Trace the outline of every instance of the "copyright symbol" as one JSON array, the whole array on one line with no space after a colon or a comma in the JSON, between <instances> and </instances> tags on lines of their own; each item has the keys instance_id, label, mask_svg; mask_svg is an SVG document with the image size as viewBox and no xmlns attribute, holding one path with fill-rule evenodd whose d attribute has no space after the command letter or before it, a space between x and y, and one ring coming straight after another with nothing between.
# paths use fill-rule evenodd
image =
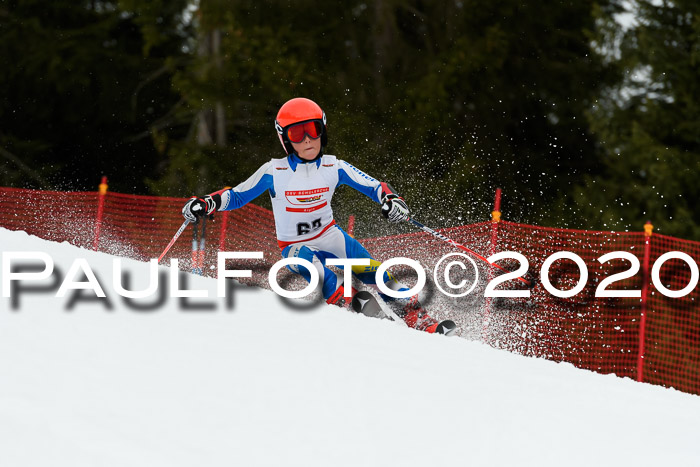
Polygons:
<instances>
[{"instance_id":1,"label":"copyright symbol","mask_svg":"<svg viewBox=\"0 0 700 467\"><path fill-rule=\"evenodd\" d=\"M444 294L451 297L462 297L467 295L473 291L478 281L478 271L477 266L473 259L462 253L451 253L444 256L440 259L435 267L433 275L434 281L440 291ZM470 287L466 292L454 294L446 291L442 288L438 279L438 271L442 262L447 260L452 256L457 256L465 258L471 263L474 271L474 280ZM466 286L467 282L464 278L459 284L454 284L450 278L450 272L453 266L457 266L466 271L468 268L465 263L459 260L455 260L448 263L445 267L443 275L444 281L450 289L460 289Z\"/></svg>"}]
</instances>

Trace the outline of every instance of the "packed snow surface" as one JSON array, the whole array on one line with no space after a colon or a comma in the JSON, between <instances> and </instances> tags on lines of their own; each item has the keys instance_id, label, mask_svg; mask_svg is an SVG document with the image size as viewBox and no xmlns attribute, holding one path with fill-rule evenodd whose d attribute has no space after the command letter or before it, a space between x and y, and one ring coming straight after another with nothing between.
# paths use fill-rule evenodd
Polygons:
<instances>
[{"instance_id":1,"label":"packed snow surface","mask_svg":"<svg viewBox=\"0 0 700 467\"><path fill-rule=\"evenodd\" d=\"M0 298L0 464L4 466L339 466L528 465L539 466L700 465L700 397L673 390L576 369L572 365L519 356L458 337L431 335L326 305L307 309L295 308L270 291L239 286L233 289L233 305L229 310L217 296L217 280L190 276L186 287L208 291L209 298L181 300L173 297L141 310L124 302L112 285L113 257L0 229L0 244L5 258L10 251L46 251L55 262L54 275L35 284L44 290L25 290L34 283L22 281L13 298ZM84 258L107 296L108 305L89 291L68 290L63 299L54 295L76 258ZM133 290L145 289L148 282L148 265L125 259L122 266L133 275ZM152 297L140 303L156 303Z\"/></svg>"}]
</instances>

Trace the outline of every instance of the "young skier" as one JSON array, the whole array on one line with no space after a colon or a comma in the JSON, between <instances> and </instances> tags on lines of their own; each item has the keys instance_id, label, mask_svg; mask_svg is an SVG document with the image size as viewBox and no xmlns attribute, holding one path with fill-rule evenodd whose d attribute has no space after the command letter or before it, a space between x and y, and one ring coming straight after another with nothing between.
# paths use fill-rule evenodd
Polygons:
<instances>
[{"instance_id":1,"label":"young skier","mask_svg":"<svg viewBox=\"0 0 700 467\"><path fill-rule=\"evenodd\" d=\"M182 212L185 218L194 221L199 217L215 212L237 209L252 201L267 190L271 198L278 242L283 258L298 257L310 261L318 271L324 299L331 304L343 304L344 290L342 279L325 266L326 258L370 258L370 267L353 267L353 274L365 284L376 286L375 272L380 263L372 258L365 248L336 224L331 206L331 199L336 188L341 185L348 185L381 205L381 212L391 223L409 219L409 209L403 198L396 194L388 183L380 182L344 161L322 153L327 143L326 115L316 103L306 98L294 98L285 103L279 110L275 122L278 135L287 156L281 159L274 159L264 164L247 180L233 188L219 191L203 197L192 197L185 205ZM429 332L450 333L454 328L454 322L438 323L428 316L414 297L403 305L400 315L409 326ZM383 279L388 288L399 291L409 289L385 272ZM305 267L293 265L287 268L310 281L310 275ZM388 302L396 299L380 294Z\"/></svg>"}]
</instances>

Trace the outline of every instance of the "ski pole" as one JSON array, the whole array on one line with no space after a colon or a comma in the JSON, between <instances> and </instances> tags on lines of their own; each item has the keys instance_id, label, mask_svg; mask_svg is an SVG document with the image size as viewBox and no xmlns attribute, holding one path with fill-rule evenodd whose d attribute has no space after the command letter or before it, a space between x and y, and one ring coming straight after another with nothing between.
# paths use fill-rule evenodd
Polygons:
<instances>
[{"instance_id":1,"label":"ski pole","mask_svg":"<svg viewBox=\"0 0 700 467\"><path fill-rule=\"evenodd\" d=\"M161 254L158 259L158 263L164 257L179 237L185 229L186 227L190 222L191 221L186 219L176 233L170 242L165 249Z\"/></svg>"},{"instance_id":2,"label":"ski pole","mask_svg":"<svg viewBox=\"0 0 700 467\"><path fill-rule=\"evenodd\" d=\"M198 274L198 262L199 252L198 245L199 223L199 219L197 219L193 226L192 238L191 251L191 270L193 274Z\"/></svg>"},{"instance_id":3,"label":"ski pole","mask_svg":"<svg viewBox=\"0 0 700 467\"><path fill-rule=\"evenodd\" d=\"M409 217L408 221L417 227L441 240L446 242L457 248L469 253L492 266L497 268L505 272L512 272L496 264L489 261L484 257L463 245L449 238L413 219ZM529 281L521 277L517 277L517 279L526 284L530 288L534 287L536 281L532 280Z\"/></svg>"},{"instance_id":4,"label":"ski pole","mask_svg":"<svg viewBox=\"0 0 700 467\"><path fill-rule=\"evenodd\" d=\"M205 254L205 250L206 226L207 216L202 217L202 228L199 245L198 258L198 263L199 275L203 275Z\"/></svg>"}]
</instances>

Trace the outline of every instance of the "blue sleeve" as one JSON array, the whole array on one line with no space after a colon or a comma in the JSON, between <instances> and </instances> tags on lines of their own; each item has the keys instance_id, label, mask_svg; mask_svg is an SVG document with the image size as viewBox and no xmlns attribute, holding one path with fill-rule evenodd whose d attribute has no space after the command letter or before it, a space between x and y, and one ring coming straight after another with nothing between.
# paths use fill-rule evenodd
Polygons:
<instances>
[{"instance_id":1,"label":"blue sleeve","mask_svg":"<svg viewBox=\"0 0 700 467\"><path fill-rule=\"evenodd\" d=\"M342 160L338 160L338 182L337 186L343 185L347 185L378 203L381 203L382 185L379 181L370 176L348 163Z\"/></svg>"},{"instance_id":2,"label":"blue sleeve","mask_svg":"<svg viewBox=\"0 0 700 467\"><path fill-rule=\"evenodd\" d=\"M253 200L266 191L274 191L273 177L271 173L271 163L269 162L262 166L248 179L235 187L225 191L222 194L222 205L220 209L222 211L232 210L240 208Z\"/></svg>"}]
</instances>

